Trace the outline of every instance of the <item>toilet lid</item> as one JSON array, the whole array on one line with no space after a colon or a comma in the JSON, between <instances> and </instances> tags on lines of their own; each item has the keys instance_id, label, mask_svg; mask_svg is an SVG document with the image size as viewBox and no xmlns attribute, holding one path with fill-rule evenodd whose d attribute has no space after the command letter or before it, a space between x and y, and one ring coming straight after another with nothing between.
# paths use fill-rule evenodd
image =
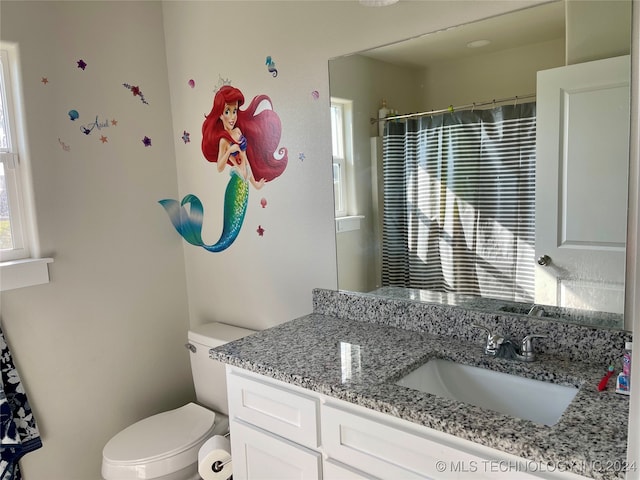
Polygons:
<instances>
[{"instance_id":1,"label":"toilet lid","mask_svg":"<svg viewBox=\"0 0 640 480\"><path fill-rule=\"evenodd\" d=\"M197 462L197 453L202 443L211 436L214 428L215 413L194 403L190 403L182 407L146 418L126 428L112 438L103 449L103 467L107 466L110 471L120 470L122 475L128 470L139 471L141 466L156 473L170 473ZM153 478L152 476L132 477L123 475L115 478Z\"/></svg>"}]
</instances>

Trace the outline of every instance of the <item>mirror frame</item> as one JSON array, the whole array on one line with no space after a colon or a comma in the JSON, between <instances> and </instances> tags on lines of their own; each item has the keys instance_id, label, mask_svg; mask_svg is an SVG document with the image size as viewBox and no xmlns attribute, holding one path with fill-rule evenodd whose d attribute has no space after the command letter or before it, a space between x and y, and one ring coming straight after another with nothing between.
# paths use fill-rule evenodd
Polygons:
<instances>
[{"instance_id":1,"label":"mirror frame","mask_svg":"<svg viewBox=\"0 0 640 480\"><path fill-rule=\"evenodd\" d=\"M640 2L632 1L631 84L630 157L628 205L626 274L625 283L625 329L635 332L640 332ZM640 461L640 391L638 387L640 383L640 355L636 354L632 358L631 383L636 383L636 389L631 391L628 430L627 459L630 464L638 465Z\"/></svg>"}]
</instances>

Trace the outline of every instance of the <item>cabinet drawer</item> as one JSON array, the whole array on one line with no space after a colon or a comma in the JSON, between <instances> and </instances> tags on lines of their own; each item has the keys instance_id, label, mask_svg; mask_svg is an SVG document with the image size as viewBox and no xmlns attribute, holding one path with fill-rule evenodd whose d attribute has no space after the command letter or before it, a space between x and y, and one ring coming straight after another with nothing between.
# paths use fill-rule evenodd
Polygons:
<instances>
[{"instance_id":1,"label":"cabinet drawer","mask_svg":"<svg viewBox=\"0 0 640 480\"><path fill-rule=\"evenodd\" d=\"M300 446L240 421L235 420L230 423L231 431L231 443L233 462L233 479L240 480L317 480L321 478L321 454Z\"/></svg>"},{"instance_id":2,"label":"cabinet drawer","mask_svg":"<svg viewBox=\"0 0 640 480\"><path fill-rule=\"evenodd\" d=\"M433 436L428 434L390 424L379 418L374 418L335 406L327 404L322 406L321 427L323 448L328 457L347 464L372 476L384 479L459 479L463 478L484 479L532 479L537 477L526 472L491 468L494 462L502 459L495 459L461 448L462 439L452 443L448 441L445 434L434 432ZM510 466L509 460L505 460L501 465Z\"/></svg>"},{"instance_id":3,"label":"cabinet drawer","mask_svg":"<svg viewBox=\"0 0 640 480\"><path fill-rule=\"evenodd\" d=\"M373 476L372 476L336 461L329 459L323 461L323 480L380 480Z\"/></svg>"},{"instance_id":4,"label":"cabinet drawer","mask_svg":"<svg viewBox=\"0 0 640 480\"><path fill-rule=\"evenodd\" d=\"M312 448L318 447L319 443L318 413L319 407L318 399L285 389L271 383L266 382L232 371L227 376L230 418L239 419L286 438L302 445Z\"/></svg>"}]
</instances>

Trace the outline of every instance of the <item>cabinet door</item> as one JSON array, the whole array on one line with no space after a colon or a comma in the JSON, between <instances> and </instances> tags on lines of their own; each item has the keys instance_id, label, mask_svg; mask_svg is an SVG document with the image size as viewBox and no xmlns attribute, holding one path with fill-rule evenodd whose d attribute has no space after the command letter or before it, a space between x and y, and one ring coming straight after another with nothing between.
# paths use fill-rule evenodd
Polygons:
<instances>
[{"instance_id":1,"label":"cabinet door","mask_svg":"<svg viewBox=\"0 0 640 480\"><path fill-rule=\"evenodd\" d=\"M233 480L321 480L321 458L320 454L282 438L234 419L231 423L231 442L233 465Z\"/></svg>"}]
</instances>

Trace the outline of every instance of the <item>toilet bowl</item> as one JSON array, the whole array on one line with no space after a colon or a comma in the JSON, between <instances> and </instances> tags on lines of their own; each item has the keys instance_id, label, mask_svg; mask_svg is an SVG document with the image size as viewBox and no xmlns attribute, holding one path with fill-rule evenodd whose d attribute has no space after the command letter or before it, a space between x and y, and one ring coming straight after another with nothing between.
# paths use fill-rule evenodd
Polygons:
<instances>
[{"instance_id":1,"label":"toilet bowl","mask_svg":"<svg viewBox=\"0 0 640 480\"><path fill-rule=\"evenodd\" d=\"M119 432L107 442L103 450L102 473L103 480L199 480L197 460L199 448L212 436L226 434L229 430L228 410L226 400L226 383L224 375L224 365L209 358L209 349L255 332L250 330L219 323L210 323L190 330L188 347L191 355L190 359L198 403L192 402L173 410L157 414L141 420Z\"/></svg>"},{"instance_id":2,"label":"toilet bowl","mask_svg":"<svg viewBox=\"0 0 640 480\"><path fill-rule=\"evenodd\" d=\"M106 479L130 480L128 479L180 480L191 479L198 480L196 459L200 448L209 437L218 434L226 434L228 430L228 418L221 414L217 414L194 403L190 403L177 409L155 415L139 421L118 433L104 446L103 453L102 475Z\"/></svg>"}]
</instances>

